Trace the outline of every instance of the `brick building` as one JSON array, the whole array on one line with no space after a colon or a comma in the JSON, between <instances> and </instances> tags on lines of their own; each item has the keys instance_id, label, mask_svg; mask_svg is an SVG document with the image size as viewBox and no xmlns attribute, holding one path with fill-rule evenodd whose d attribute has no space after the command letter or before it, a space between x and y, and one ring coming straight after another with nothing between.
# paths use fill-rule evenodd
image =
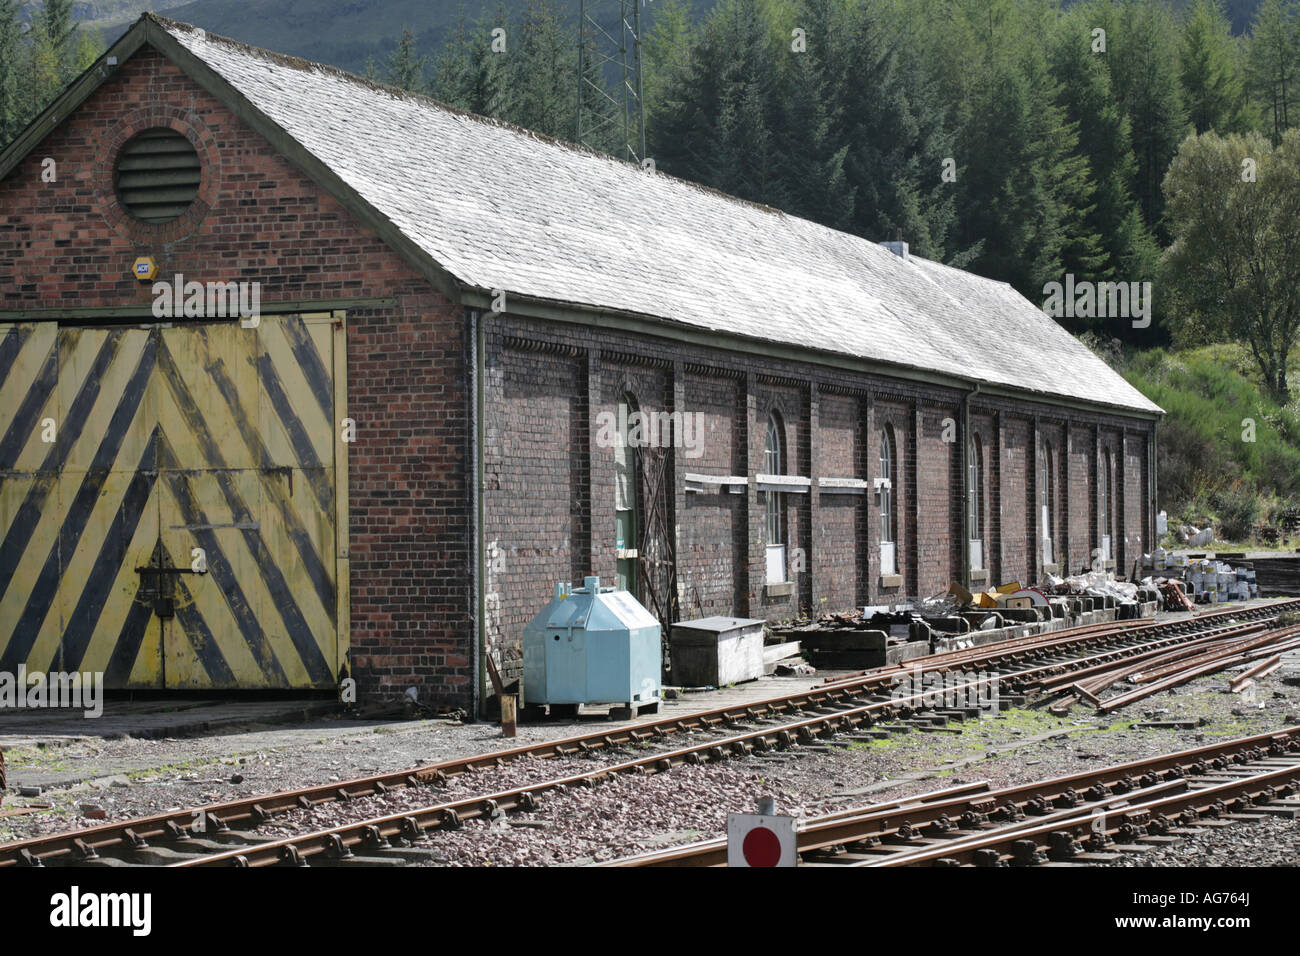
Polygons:
<instances>
[{"instance_id":1,"label":"brick building","mask_svg":"<svg viewBox=\"0 0 1300 956\"><path fill-rule=\"evenodd\" d=\"M782 619L944 591L949 584L1033 580L1100 559L1126 570L1153 539L1155 407L1010 287L614 160L147 14L4 153L0 155L0 670L105 670L110 686L150 688L326 688L353 676L364 694L393 695L415 685L424 700L469 705L486 694L486 653L511 674L522 628L559 582L593 574L622 581L664 620L728 613Z\"/></svg>"}]
</instances>

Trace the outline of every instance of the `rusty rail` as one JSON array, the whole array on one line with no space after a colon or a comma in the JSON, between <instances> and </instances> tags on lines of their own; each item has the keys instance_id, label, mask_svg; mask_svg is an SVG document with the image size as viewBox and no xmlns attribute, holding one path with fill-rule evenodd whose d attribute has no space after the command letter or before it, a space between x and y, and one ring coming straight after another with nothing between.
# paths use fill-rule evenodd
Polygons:
<instances>
[{"instance_id":1,"label":"rusty rail","mask_svg":"<svg viewBox=\"0 0 1300 956\"><path fill-rule=\"evenodd\" d=\"M902 846L924 835L943 837L957 828L972 829L1001 820L996 836L981 835L980 849L1016 830L1040 825L1053 810L1064 811L1053 819L1071 821L1085 805L1089 824L1096 808L1155 794L1162 787L1171 788L1190 777L1208 774L1226 767L1300 752L1300 726L1021 785L968 795L930 794L916 805L899 807L897 802L873 805L800 821L796 834L797 850L802 854L865 843L871 851L887 840ZM727 863L727 840L715 839L604 863L600 866L721 866ZM946 844L935 849L935 859L947 858L956 844ZM901 854L886 858L890 865L903 865ZM1300 763L1287 771L1300 778ZM1017 831L1016 838L1028 838L1029 834ZM1035 819L1022 823L1031 814Z\"/></svg>"},{"instance_id":2,"label":"rusty rail","mask_svg":"<svg viewBox=\"0 0 1300 956\"><path fill-rule=\"evenodd\" d=\"M157 840L180 840L200 832L261 825L277 813L325 802L371 796L398 787L436 785L465 772L495 768L523 757L558 757L646 742L693 730L717 730L767 716L790 714L828 705L850 709L789 724L783 732L798 735L803 727L832 727L855 719L859 723L881 712L924 708L923 693L914 699L889 695L898 675L918 668L893 667L847 682L675 718L666 718L383 774L197 807L0 845L0 868L87 860L102 852ZM1227 611L1195 618L1124 628L1122 633L1092 631L1080 638L1067 631L1053 632L1045 643L999 642L926 660L920 673L949 672L978 661L982 666L1017 668L988 679L944 688L952 692L983 687L996 680L1017 685L1071 670L1074 661L1063 661L1026 669L1020 665L1033 658L1090 645L1144 637L1162 647L1205 637L1198 630L1227 616ZM1300 606L1300 600L1251 607L1232 616L1267 620ZM1083 661L1135 653L1145 643L1112 648ZM736 739L761 739L770 745L773 733L759 731ZM1248 624L1225 624L1211 633L1231 632ZM719 745L717 741L677 753L700 752ZM867 704L861 702L872 694L883 698ZM640 762L618 765L627 769Z\"/></svg>"}]
</instances>

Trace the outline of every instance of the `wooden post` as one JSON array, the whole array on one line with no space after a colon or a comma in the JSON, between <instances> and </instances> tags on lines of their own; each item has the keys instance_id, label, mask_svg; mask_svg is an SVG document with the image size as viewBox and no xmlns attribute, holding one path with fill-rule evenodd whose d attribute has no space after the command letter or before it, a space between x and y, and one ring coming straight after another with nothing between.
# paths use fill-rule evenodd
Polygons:
<instances>
[{"instance_id":1,"label":"wooden post","mask_svg":"<svg viewBox=\"0 0 1300 956\"><path fill-rule=\"evenodd\" d=\"M506 738L512 738L516 736L517 728L517 708L518 694L505 694L503 682L490 651L487 656L489 674L499 701L501 719L502 735Z\"/></svg>"},{"instance_id":2,"label":"wooden post","mask_svg":"<svg viewBox=\"0 0 1300 956\"><path fill-rule=\"evenodd\" d=\"M511 694L504 694L500 700L502 737L507 738L515 738L517 731L517 695Z\"/></svg>"}]
</instances>

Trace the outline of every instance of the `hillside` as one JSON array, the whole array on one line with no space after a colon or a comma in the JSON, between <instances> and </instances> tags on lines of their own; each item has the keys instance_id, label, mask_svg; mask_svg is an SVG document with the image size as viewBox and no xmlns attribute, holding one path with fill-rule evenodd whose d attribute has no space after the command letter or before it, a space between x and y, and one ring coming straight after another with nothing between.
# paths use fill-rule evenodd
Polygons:
<instances>
[{"instance_id":1,"label":"hillside","mask_svg":"<svg viewBox=\"0 0 1300 956\"><path fill-rule=\"evenodd\" d=\"M78 0L73 9L74 15L79 23L86 27L98 30L107 36L116 37L143 12L154 12L165 14L186 2L186 0ZM29 16L39 7L40 3L31 3L24 12Z\"/></svg>"},{"instance_id":2,"label":"hillside","mask_svg":"<svg viewBox=\"0 0 1300 956\"><path fill-rule=\"evenodd\" d=\"M75 9L79 21L101 31L109 44L143 11L150 10L259 46L358 71L363 70L368 57L380 61L390 52L405 25L415 31L420 50L435 50L462 12L472 21L501 7L510 15L524 8L526 0L309 0L88 0L82 0ZM1261 0L1228 0L1222 5L1235 33L1247 31ZM691 9L697 20L712 10L715 0L696 0ZM556 4L571 17L576 17L579 0L556 0ZM642 18L653 20L654 6L647 3L642 7ZM1169 6L1179 11L1186 5L1186 0L1170 0ZM605 0L605 5L614 10L615 0Z\"/></svg>"},{"instance_id":3,"label":"hillside","mask_svg":"<svg viewBox=\"0 0 1300 956\"><path fill-rule=\"evenodd\" d=\"M381 63L393 47L405 26L416 34L418 48L423 52L435 51L462 15L471 23L502 7L511 18L526 6L527 0L348 0L120 0L103 0L85 5L95 16L82 21L103 31L107 42L112 42L139 13L147 9L165 12L167 16L255 45L360 72L370 57ZM576 17L577 0L559 0L557 7ZM712 2L699 2L697 12L711 8Z\"/></svg>"},{"instance_id":4,"label":"hillside","mask_svg":"<svg viewBox=\"0 0 1300 956\"><path fill-rule=\"evenodd\" d=\"M1213 520L1225 538L1243 543L1252 538L1268 543L1268 528L1280 528L1283 513L1300 498L1300 399L1282 408L1267 398L1258 386L1256 369L1246 349L1238 345L1217 345L1179 351L1150 350L1119 359L1109 356L1128 381L1168 412L1158 429L1159 506L1168 510L1172 527L1182 522L1203 526ZM1262 524L1266 529L1262 540L1253 531ZM1300 371L1300 363L1292 363L1292 376Z\"/></svg>"}]
</instances>

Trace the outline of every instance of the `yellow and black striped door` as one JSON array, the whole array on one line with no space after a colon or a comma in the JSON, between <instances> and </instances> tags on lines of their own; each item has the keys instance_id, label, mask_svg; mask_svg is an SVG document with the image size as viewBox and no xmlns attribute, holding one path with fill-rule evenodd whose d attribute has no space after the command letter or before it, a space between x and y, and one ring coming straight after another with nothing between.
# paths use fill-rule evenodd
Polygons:
<instances>
[{"instance_id":1,"label":"yellow and black striped door","mask_svg":"<svg viewBox=\"0 0 1300 956\"><path fill-rule=\"evenodd\" d=\"M345 468L334 422L342 415L343 323L331 316L266 317L251 330L232 322L173 327L59 328L53 323L9 327L0 341L0 669L103 671L109 688L301 688L334 686L346 649L346 530L346 519Z\"/></svg>"}]
</instances>

